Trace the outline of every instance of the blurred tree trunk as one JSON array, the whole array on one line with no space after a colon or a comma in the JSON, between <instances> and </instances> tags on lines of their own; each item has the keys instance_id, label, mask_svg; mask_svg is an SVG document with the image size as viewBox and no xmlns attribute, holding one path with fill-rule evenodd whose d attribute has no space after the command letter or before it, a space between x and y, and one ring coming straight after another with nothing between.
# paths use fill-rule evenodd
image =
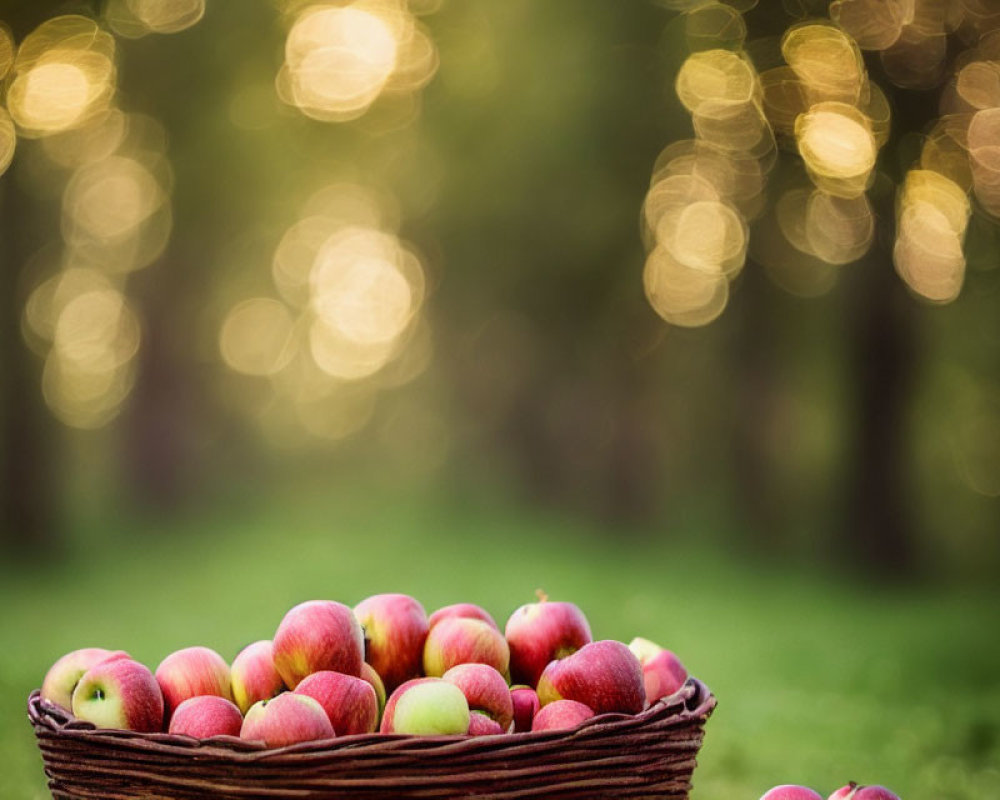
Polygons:
<instances>
[{"instance_id":1,"label":"blurred tree trunk","mask_svg":"<svg viewBox=\"0 0 1000 800\"><path fill-rule=\"evenodd\" d=\"M854 391L855 437L848 462L846 524L840 553L845 561L864 571L899 577L913 570L915 559L915 521L913 517L908 470L908 412L917 370L916 308L893 269L888 252L878 247L862 265L867 277L856 284L855 316L850 319L849 342Z\"/></svg>"},{"instance_id":2,"label":"blurred tree trunk","mask_svg":"<svg viewBox=\"0 0 1000 800\"><path fill-rule=\"evenodd\" d=\"M733 409L733 457L736 487L742 523L751 529L753 545L775 550L782 540L782 518L779 512L780 500L775 485L771 454L772 446L771 437L775 428L776 400L775 383L777 379L774 348L776 315L773 306L774 290L760 265L748 262L741 277L740 300L738 307L739 321L735 346L736 402Z\"/></svg>"},{"instance_id":3,"label":"blurred tree trunk","mask_svg":"<svg viewBox=\"0 0 1000 800\"><path fill-rule=\"evenodd\" d=\"M853 287L852 306L857 315L850 316L849 342L854 390L855 435L848 464L846 524L840 553L848 563L874 573L902 577L916 568L916 529L908 470L908 441L909 401L915 388L919 361L917 330L917 301L910 297L892 264L892 249L895 236L895 192L880 189L878 183L870 195L881 233L868 256L860 264L861 274ZM937 117L939 91L896 90L886 78L876 58L867 60L873 78L887 90L894 115L890 137L884 148L880 168L900 187L914 156L907 138L917 131L925 130Z\"/></svg>"},{"instance_id":4,"label":"blurred tree trunk","mask_svg":"<svg viewBox=\"0 0 1000 800\"><path fill-rule=\"evenodd\" d=\"M0 178L0 249L4 281L0 310L0 366L3 377L0 390L0 408L3 443L0 459L0 550L27 556L51 550L56 543L55 522L55 464L52 449L52 430L55 425L42 400L40 385L40 362L29 350L22 338L20 325L26 294L21 275L22 267L40 243L33 239L32 212L29 199L19 192L15 182L18 165L15 161L6 175Z\"/></svg>"},{"instance_id":5,"label":"blurred tree trunk","mask_svg":"<svg viewBox=\"0 0 1000 800\"><path fill-rule=\"evenodd\" d=\"M137 378L124 420L126 436L124 457L132 496L143 505L161 512L176 510L183 502L190 484L193 457L190 451L192 418L187 388L190 384L191 366L180 363L177 342L188 315L182 310L181 293L170 272L172 255L135 276L132 293L143 320L144 332L143 344L139 351Z\"/></svg>"}]
</instances>

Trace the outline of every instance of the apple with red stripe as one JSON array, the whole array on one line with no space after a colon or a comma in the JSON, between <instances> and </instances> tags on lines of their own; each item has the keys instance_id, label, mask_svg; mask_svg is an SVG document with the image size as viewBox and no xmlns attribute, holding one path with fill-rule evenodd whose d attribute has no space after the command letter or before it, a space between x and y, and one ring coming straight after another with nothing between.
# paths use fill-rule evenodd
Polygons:
<instances>
[{"instance_id":1,"label":"apple with red stripe","mask_svg":"<svg viewBox=\"0 0 1000 800\"><path fill-rule=\"evenodd\" d=\"M172 734L182 734L198 739L205 739L221 735L239 737L243 721L243 715L234 703L224 698L214 695L201 695L189 698L178 705L170 720L168 732Z\"/></svg>"},{"instance_id":2,"label":"apple with red stripe","mask_svg":"<svg viewBox=\"0 0 1000 800\"><path fill-rule=\"evenodd\" d=\"M101 648L83 648L68 653L58 659L49 670L44 678L40 692L42 698L67 710L71 710L73 691L85 673L91 668L104 661L119 658L131 658L125 651L112 651Z\"/></svg>"},{"instance_id":3,"label":"apple with red stripe","mask_svg":"<svg viewBox=\"0 0 1000 800\"><path fill-rule=\"evenodd\" d=\"M239 652L233 661L230 670L232 697L239 709L244 714L258 701L272 698L285 689L284 682L274 666L273 653L273 643L269 640L260 640L249 645Z\"/></svg>"},{"instance_id":4,"label":"apple with red stripe","mask_svg":"<svg viewBox=\"0 0 1000 800\"><path fill-rule=\"evenodd\" d=\"M514 732L526 732L532 730L532 723L534 718L540 710L540 702L534 689L527 686L517 685L510 688L514 718Z\"/></svg>"},{"instance_id":5,"label":"apple with red stripe","mask_svg":"<svg viewBox=\"0 0 1000 800\"><path fill-rule=\"evenodd\" d=\"M277 748L308 741L335 738L335 732L323 707L314 698L292 692L285 692L269 700L258 701L247 713L240 732L241 739L263 742L268 748Z\"/></svg>"},{"instance_id":6,"label":"apple with red stripe","mask_svg":"<svg viewBox=\"0 0 1000 800\"><path fill-rule=\"evenodd\" d=\"M76 718L89 722L100 728L120 729L141 732L159 732L163 730L165 705L161 689L152 672L144 665L129 658L114 658L97 663L83 675L73 693L71 702L72 712Z\"/></svg>"},{"instance_id":7,"label":"apple with red stripe","mask_svg":"<svg viewBox=\"0 0 1000 800\"><path fill-rule=\"evenodd\" d=\"M481 720L475 720L478 727L483 728L492 733L506 733L512 727L514 710L510 690L504 677L492 667L484 664L472 663L458 665L450 669L443 675L443 679L452 683L461 690L467 701L470 711L485 717L497 723L499 730L493 730L492 726L484 726Z\"/></svg>"},{"instance_id":8,"label":"apple with red stripe","mask_svg":"<svg viewBox=\"0 0 1000 800\"><path fill-rule=\"evenodd\" d=\"M429 627L428 619L422 604L406 594L380 594L366 598L355 606L354 613L364 630L365 660L376 670L389 693L405 681L421 675L423 650Z\"/></svg>"},{"instance_id":9,"label":"apple with red stripe","mask_svg":"<svg viewBox=\"0 0 1000 800\"><path fill-rule=\"evenodd\" d=\"M308 676L299 683L293 692L312 697L322 706L327 715L337 736L342 736L374 732L377 728L379 720L379 707L375 689L366 681L360 678L329 671L319 671Z\"/></svg>"},{"instance_id":10,"label":"apple with red stripe","mask_svg":"<svg viewBox=\"0 0 1000 800\"><path fill-rule=\"evenodd\" d=\"M480 619L499 631L499 627L492 616L484 609L477 605L469 603L457 603L440 608L430 615L428 622L429 629L434 627L437 623L444 619L456 618Z\"/></svg>"},{"instance_id":11,"label":"apple with red stripe","mask_svg":"<svg viewBox=\"0 0 1000 800\"><path fill-rule=\"evenodd\" d=\"M574 729L586 720L595 716L594 711L585 704L571 700L558 700L544 706L534 717L531 731L545 731Z\"/></svg>"},{"instance_id":12,"label":"apple with red stripe","mask_svg":"<svg viewBox=\"0 0 1000 800\"><path fill-rule=\"evenodd\" d=\"M549 600L543 592L538 592L539 601L521 606L509 618L505 627L505 636L510 649L511 677L513 681L535 687L543 671L551 661L567 657L592 641L590 626L582 611L573 603Z\"/></svg>"},{"instance_id":13,"label":"apple with red stripe","mask_svg":"<svg viewBox=\"0 0 1000 800\"><path fill-rule=\"evenodd\" d=\"M688 679L688 672L680 660L673 652L662 647L647 639L636 636L629 645L629 649L636 655L642 667L644 684L648 703L652 704L664 697L670 696L680 689Z\"/></svg>"},{"instance_id":14,"label":"apple with red stripe","mask_svg":"<svg viewBox=\"0 0 1000 800\"><path fill-rule=\"evenodd\" d=\"M215 695L232 701L230 669L226 661L215 651L206 647L197 646L178 650L164 658L155 671L155 677L162 691L166 710L166 717L168 722L175 708L188 698L203 695Z\"/></svg>"},{"instance_id":15,"label":"apple with red stripe","mask_svg":"<svg viewBox=\"0 0 1000 800\"><path fill-rule=\"evenodd\" d=\"M553 661L545 668L538 682L537 692L543 710L550 703L564 699L574 700L587 706L597 714L613 712L636 715L647 706L641 665L630 649L621 642L605 640L588 644L564 659Z\"/></svg>"},{"instance_id":16,"label":"apple with red stripe","mask_svg":"<svg viewBox=\"0 0 1000 800\"><path fill-rule=\"evenodd\" d=\"M302 603L289 610L281 621L273 639L274 666L289 689L294 689L302 679L315 672L328 670L359 677L364 659L364 633L352 610L345 605L334 601L315 600Z\"/></svg>"},{"instance_id":17,"label":"apple with red stripe","mask_svg":"<svg viewBox=\"0 0 1000 800\"><path fill-rule=\"evenodd\" d=\"M430 631L426 640L423 657L424 674L428 676L440 677L451 668L460 664L473 663L487 664L503 675L508 674L510 653L505 637L494 627L484 620L464 617L450 617L438 621Z\"/></svg>"}]
</instances>

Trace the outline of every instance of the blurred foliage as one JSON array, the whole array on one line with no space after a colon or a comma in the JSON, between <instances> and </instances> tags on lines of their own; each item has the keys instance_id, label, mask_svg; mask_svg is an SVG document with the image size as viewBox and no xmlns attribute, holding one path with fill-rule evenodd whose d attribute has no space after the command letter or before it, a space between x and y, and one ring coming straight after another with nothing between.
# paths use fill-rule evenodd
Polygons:
<instances>
[{"instance_id":1,"label":"blurred foliage","mask_svg":"<svg viewBox=\"0 0 1000 800\"><path fill-rule=\"evenodd\" d=\"M308 475L389 474L402 486L500 485L518 498L619 524L638 521L667 537L686 520L703 519L722 541L818 561L832 557L923 573L991 576L999 560L1000 395L996 381L997 224L974 207L966 242L969 270L961 297L941 308L907 295L893 273L885 240L857 263L835 268L823 297L796 297L776 285L753 259L733 282L728 310L708 328L689 330L663 325L643 298L640 211L658 152L691 134L686 112L674 95L673 80L690 49L746 45L751 58L773 67L779 34L796 21L828 14L824 3L731 4L735 9L676 14L685 4L534 2L413 3L414 22L437 58L420 78L384 77L386 92L360 111L325 110L302 82L276 86L276 77L307 57L290 46L303 4L215 0L200 18L146 24L121 17L122 2L7 2L2 13L18 43L45 20L75 12L114 29L115 105L142 122L163 147L149 171L169 198L169 237L147 266L123 273L77 316L115 313L131 333L110 351L127 367L120 397L96 430L76 431L52 420L41 393L64 422L51 372L25 345L25 307L59 262L60 219L78 208L62 197L71 171L53 161L49 139L20 138L12 165L1 180L11 291L4 312L6 521L6 548L50 546L73 517L107 518L132 505L155 513L208 503L232 490L271 491ZM378 222L418 261L427 297L390 365L362 381L331 380L293 359L282 380L238 374L226 366L219 339L228 315L248 298L283 299L271 263L287 231L316 207L317 193L332 185L359 187L377 208ZM922 130L912 109L938 96L922 89L889 93L898 127L879 165L896 181L909 165ZM891 226L894 189L877 181L871 193L883 240ZM289 327L295 310L250 318ZM751 239L765 240L763 219L751 226ZM879 355L867 347L882 340L897 343ZM885 82L884 68L870 62L873 80ZM869 547L889 527L899 536Z\"/></svg>"},{"instance_id":2,"label":"blurred foliage","mask_svg":"<svg viewBox=\"0 0 1000 800\"><path fill-rule=\"evenodd\" d=\"M538 587L580 602L602 636L647 635L675 648L721 697L696 778L695 798L759 796L772 783L804 781L827 791L849 779L887 783L908 800L997 798L997 680L995 573L1000 563L999 228L979 199L970 200L963 285L955 301L937 306L909 292L893 267L897 187L933 139L943 89L894 87L900 64L866 53L867 75L885 90L894 123L868 187L873 245L860 260L835 267L803 252L765 269L780 219L748 216L747 264L728 281L725 312L705 328L669 326L644 296L644 202L662 150L696 131L673 83L690 52L741 49L758 72L782 68L781 36L791 25L831 14L827 2L532 0L359 0L358 8L395 8L385 29L366 19L312 21L344 46L312 52L307 3L294 0L179 0L180 17L157 15L157 0L3 0L0 60L6 110L0 117L0 244L6 285L0 299L0 598L10 610L0 622L0 740L8 757L0 797L43 797L42 771L23 716L23 699L61 652L93 643L125 648L152 665L176 647L203 642L231 657L242 643L266 634L288 606L313 594L351 602L376 591L411 591L429 607L459 600L479 601L501 618ZM310 58L354 58L358 40L384 55L396 35L396 59L374 59L350 90L313 82ZM803 187L801 159L784 150L769 173L769 198ZM61 44L53 62L15 62L14 47L39 32ZM945 36L949 69L968 47L957 30ZM935 586L888 586L897 578L929 578ZM839 0L837 14L872 5L865 0ZM38 63L48 68L32 88L24 79ZM67 30L43 22L79 14Z\"/></svg>"}]
</instances>

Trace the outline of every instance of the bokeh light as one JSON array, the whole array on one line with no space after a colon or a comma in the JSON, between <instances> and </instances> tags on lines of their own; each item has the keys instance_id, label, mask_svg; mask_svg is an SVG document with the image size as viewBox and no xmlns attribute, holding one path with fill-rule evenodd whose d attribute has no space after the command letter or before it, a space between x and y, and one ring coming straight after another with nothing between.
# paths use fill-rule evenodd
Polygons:
<instances>
[{"instance_id":1,"label":"bokeh light","mask_svg":"<svg viewBox=\"0 0 1000 800\"><path fill-rule=\"evenodd\" d=\"M913 292L930 301L944 303L954 300L960 292L964 281L966 262L963 250L964 239L971 209L967 195L962 188L946 177L929 170L911 170L907 175L899 198L897 216L897 232L893 255L896 270Z\"/></svg>"},{"instance_id":2,"label":"bokeh light","mask_svg":"<svg viewBox=\"0 0 1000 800\"><path fill-rule=\"evenodd\" d=\"M167 139L161 125L150 118L109 108L80 125L47 134L39 151L54 164L67 170L61 205L61 248L51 244L41 269L32 270L43 277L30 294L23 313L22 330L28 345L45 360L41 387L46 402L56 417L69 426L90 429L104 426L120 413L135 381L135 364L142 337L139 316L124 292L127 274L150 264L163 252L171 232L171 171L165 155Z\"/></svg>"},{"instance_id":3,"label":"bokeh light","mask_svg":"<svg viewBox=\"0 0 1000 800\"><path fill-rule=\"evenodd\" d=\"M120 411L134 382L135 359L141 340L141 328L138 317L122 292L106 274L94 269L71 267L60 271L36 287L25 306L22 328L29 344L45 358L42 382L42 392L46 403L58 419L72 427L88 429L100 427L113 419Z\"/></svg>"},{"instance_id":4,"label":"bokeh light","mask_svg":"<svg viewBox=\"0 0 1000 800\"><path fill-rule=\"evenodd\" d=\"M404 3L390 0L359 0L345 5L313 5L302 11L294 21L286 41L285 61L277 77L278 94L285 102L298 108L306 115L322 121L347 121L363 115L385 91L404 93L416 91L430 80L437 68L436 48Z\"/></svg>"},{"instance_id":5,"label":"bokeh light","mask_svg":"<svg viewBox=\"0 0 1000 800\"><path fill-rule=\"evenodd\" d=\"M829 11L830 17L847 31L853 38L861 49L879 51L885 50L892 46L899 38L903 28L913 11L913 0L836 0L830 4Z\"/></svg>"},{"instance_id":6,"label":"bokeh light","mask_svg":"<svg viewBox=\"0 0 1000 800\"><path fill-rule=\"evenodd\" d=\"M130 38L139 38L151 33L172 34L188 29L198 23L204 15L206 8L206 0L108 0L104 9L104 15L109 25L118 35Z\"/></svg>"},{"instance_id":7,"label":"bokeh light","mask_svg":"<svg viewBox=\"0 0 1000 800\"><path fill-rule=\"evenodd\" d=\"M12 162L16 148L17 142L17 136L15 127L13 122L6 110L0 107L0 176L6 171Z\"/></svg>"},{"instance_id":8,"label":"bokeh light","mask_svg":"<svg viewBox=\"0 0 1000 800\"><path fill-rule=\"evenodd\" d=\"M830 101L816 104L797 118L795 129L800 154L811 177L816 185L828 193L848 198L855 197L865 192L868 187L876 161L878 148L866 119L851 105Z\"/></svg>"},{"instance_id":9,"label":"bokeh light","mask_svg":"<svg viewBox=\"0 0 1000 800\"><path fill-rule=\"evenodd\" d=\"M860 51L854 40L841 28L825 23L806 23L791 27L782 37L781 50L786 62L804 86L812 104L825 101L836 101L856 105L867 82L865 70Z\"/></svg>"},{"instance_id":10,"label":"bokeh light","mask_svg":"<svg viewBox=\"0 0 1000 800\"><path fill-rule=\"evenodd\" d=\"M294 319L288 307L274 298L261 297L248 300L239 304L230 311L223 324L220 336L220 349L224 362L232 369L243 374L255 376L266 376L273 375L287 365L294 352L294 341L293 337Z\"/></svg>"},{"instance_id":11,"label":"bokeh light","mask_svg":"<svg viewBox=\"0 0 1000 800\"><path fill-rule=\"evenodd\" d=\"M421 313L426 289L425 271L420 257L393 232L395 217L393 200L358 184L339 182L321 189L304 205L301 218L287 229L274 251L271 276L280 298L258 297L236 303L226 313L218 340L224 362L236 373L268 378L271 388L268 403L251 410L274 436L288 436L289 418L301 433L337 442L363 426L371 416L379 391L415 379L427 365L429 342Z\"/></svg>"},{"instance_id":12,"label":"bokeh light","mask_svg":"<svg viewBox=\"0 0 1000 800\"><path fill-rule=\"evenodd\" d=\"M709 3L687 7L686 30L691 53L681 66L673 86L682 105L690 112L696 138L669 144L657 158L643 208L642 236L649 252L643 270L644 289L650 305L665 321L688 328L708 324L722 313L729 299L729 283L744 268L749 240L748 222L758 217L764 208L767 176L774 163L776 145L775 132L763 111L764 91L753 62L740 50L747 30L741 12L754 7ZM707 49L702 42L716 43Z\"/></svg>"},{"instance_id":13,"label":"bokeh light","mask_svg":"<svg viewBox=\"0 0 1000 800\"><path fill-rule=\"evenodd\" d=\"M166 245L171 227L171 216L163 183L155 176L151 168L136 157L123 155L112 155L107 158L86 164L75 171L66 188L63 201L63 234L67 245L77 258L101 265L106 271L129 272L147 266L161 254Z\"/></svg>"},{"instance_id":14,"label":"bokeh light","mask_svg":"<svg viewBox=\"0 0 1000 800\"><path fill-rule=\"evenodd\" d=\"M36 137L67 130L83 124L108 109L116 89L116 50L113 37L100 29L94 21L81 16L67 15L43 23L22 41L13 64L7 92L7 107L22 135Z\"/></svg>"},{"instance_id":15,"label":"bokeh light","mask_svg":"<svg viewBox=\"0 0 1000 800\"><path fill-rule=\"evenodd\" d=\"M110 157L123 143L134 120L117 108L112 108L82 126L67 131L49 135L42 139L42 146L47 156L55 163L63 167L73 169L95 161Z\"/></svg>"},{"instance_id":16,"label":"bokeh light","mask_svg":"<svg viewBox=\"0 0 1000 800\"><path fill-rule=\"evenodd\" d=\"M13 65L16 52L16 47L13 35L5 23L0 22L0 81L5 78Z\"/></svg>"}]
</instances>

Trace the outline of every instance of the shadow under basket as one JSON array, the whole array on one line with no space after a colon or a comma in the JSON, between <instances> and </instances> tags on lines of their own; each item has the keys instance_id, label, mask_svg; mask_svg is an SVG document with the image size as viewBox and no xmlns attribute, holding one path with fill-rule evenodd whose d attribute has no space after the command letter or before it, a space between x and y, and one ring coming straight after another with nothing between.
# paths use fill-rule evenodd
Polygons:
<instances>
[{"instance_id":1,"label":"shadow under basket","mask_svg":"<svg viewBox=\"0 0 1000 800\"><path fill-rule=\"evenodd\" d=\"M691 678L678 692L637 715L606 714L594 717L573 730L472 737L448 736L357 735L272 749L224 735L201 741L184 736L97 729L32 693L28 702L28 715L36 734L53 798L156 799L167 798L294 798L340 800L399 800L403 798L490 798L501 800L520 798L687 798L706 722L717 702L704 683Z\"/></svg>"}]
</instances>

